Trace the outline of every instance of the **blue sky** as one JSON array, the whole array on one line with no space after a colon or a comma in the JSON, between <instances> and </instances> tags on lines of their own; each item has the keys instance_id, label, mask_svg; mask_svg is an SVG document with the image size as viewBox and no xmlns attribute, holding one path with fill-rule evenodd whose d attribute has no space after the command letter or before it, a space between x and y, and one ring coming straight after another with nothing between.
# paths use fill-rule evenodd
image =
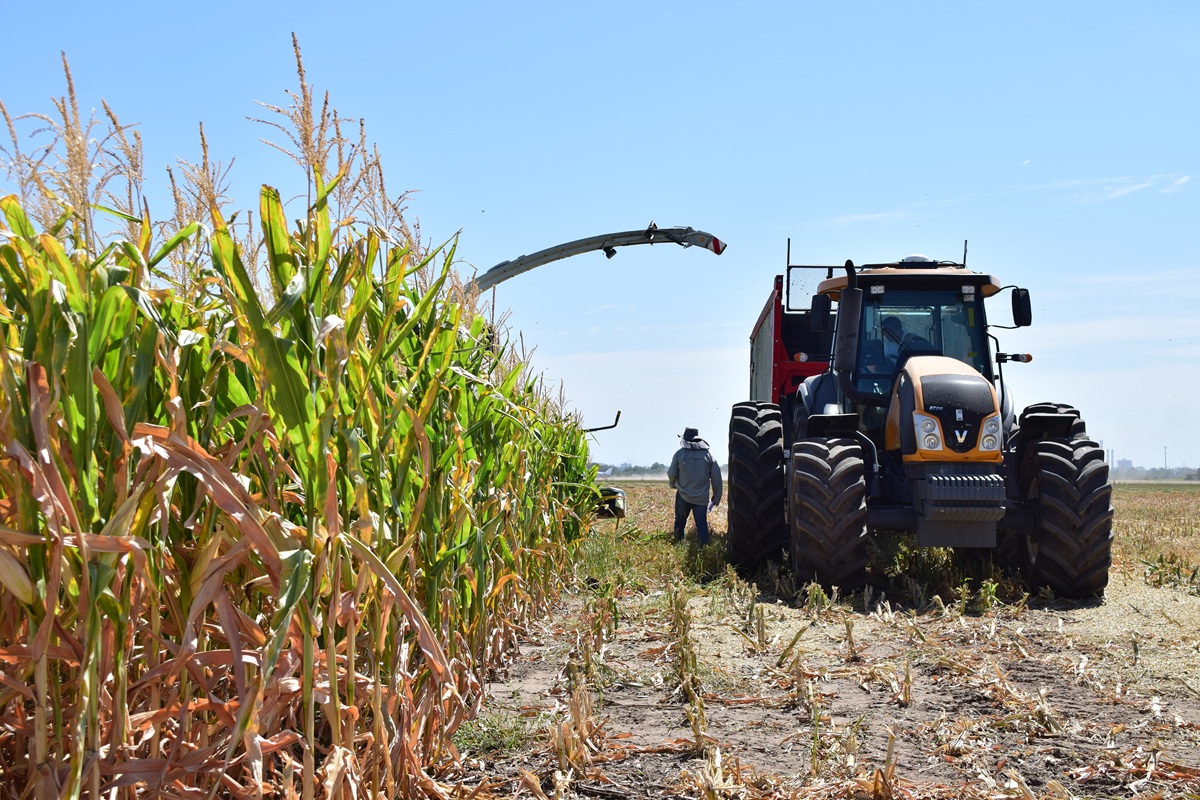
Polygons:
<instances>
[{"instance_id":1,"label":"blue sky","mask_svg":"<svg viewBox=\"0 0 1200 800\"><path fill-rule=\"evenodd\" d=\"M496 300L546 376L594 426L623 411L620 427L596 435L592 456L610 463L668 461L684 425L697 426L724 460L729 407L748 395L748 335L790 244L794 263L879 262L914 253L955 260L970 240L969 266L1031 289L1035 326L1000 335L1005 350L1033 352L1035 362L1006 370L1019 406L1045 400L1075 403L1105 447L1144 466L1195 466L1200 466L1200 314L1200 5L1191 2L823 3L350 3L339 7L217 1L201 5L65 3L49 20L31 3L5 9L7 73L0 94L10 113L45 112L64 89L59 52L66 51L84 107L107 100L125 122L140 121L152 209L168 211L164 166L200 157L196 126L203 121L213 158L233 163L237 205L254 208L258 184L295 185L296 168L258 140L273 133L248 121L296 87L290 35L299 35L309 81L346 117L364 119L385 160L390 188L415 190L409 207L425 238L438 243L461 231L458 253L467 272L568 240L657 224L705 229L730 243L724 256L672 246L626 248L610 261L595 253L548 265L498 286Z\"/></svg>"}]
</instances>

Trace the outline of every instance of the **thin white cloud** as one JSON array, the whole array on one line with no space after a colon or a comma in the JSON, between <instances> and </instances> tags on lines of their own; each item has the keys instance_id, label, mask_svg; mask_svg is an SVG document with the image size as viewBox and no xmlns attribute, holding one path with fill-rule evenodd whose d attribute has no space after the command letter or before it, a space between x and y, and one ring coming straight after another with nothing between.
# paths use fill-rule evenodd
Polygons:
<instances>
[{"instance_id":1,"label":"thin white cloud","mask_svg":"<svg viewBox=\"0 0 1200 800\"><path fill-rule=\"evenodd\" d=\"M1076 293L1071 284L1095 287L1109 292L1118 291L1124 296L1142 289L1155 293L1160 292L1163 285L1170 285L1177 290L1182 289L1190 291L1200 290L1200 282L1194 265L1187 264L1178 269L1162 269L1103 275L1087 274L1072 277L1070 282L1064 290L1072 295Z\"/></svg>"},{"instance_id":2,"label":"thin white cloud","mask_svg":"<svg viewBox=\"0 0 1200 800\"><path fill-rule=\"evenodd\" d=\"M1146 189L1154 185L1154 180L1150 179L1127 185L1110 187L1105 191L1103 199L1114 199Z\"/></svg>"},{"instance_id":3,"label":"thin white cloud","mask_svg":"<svg viewBox=\"0 0 1200 800\"><path fill-rule=\"evenodd\" d=\"M1145 351L1147 359L1161 359L1168 349L1174 353L1181 344L1200 341L1200 319L1190 314L1114 317L1067 322L1044 323L1029 331L1022 339L1023 345L1040 348L1045 352L1070 354L1084 364L1094 363L1095 358L1103 359L1106 353L1113 359L1117 352L1125 353L1131 350ZM1200 350L1192 348L1187 360L1200 359Z\"/></svg>"},{"instance_id":4,"label":"thin white cloud","mask_svg":"<svg viewBox=\"0 0 1200 800\"><path fill-rule=\"evenodd\" d=\"M871 222L888 222L901 220L909 216L909 212L902 210L870 214L844 215L827 221L823 224L829 227L846 227L852 225Z\"/></svg>"},{"instance_id":5,"label":"thin white cloud","mask_svg":"<svg viewBox=\"0 0 1200 800\"><path fill-rule=\"evenodd\" d=\"M1189 298L1200 296L1200 265L1186 260L1170 268L1162 269L1140 264L1128 273L1074 276L1068 281L1037 288L1035 294L1038 303L1057 308L1071 308L1080 296L1089 296L1093 307L1103 303L1105 308L1116 308L1137 301L1154 300L1172 309L1186 306L1190 314L1191 304Z\"/></svg>"},{"instance_id":6,"label":"thin white cloud","mask_svg":"<svg viewBox=\"0 0 1200 800\"><path fill-rule=\"evenodd\" d=\"M631 310L632 306L626 306L618 304L602 304L593 308L589 309L584 312L585 315L592 315L599 314L616 310Z\"/></svg>"},{"instance_id":7,"label":"thin white cloud","mask_svg":"<svg viewBox=\"0 0 1200 800\"><path fill-rule=\"evenodd\" d=\"M1115 183L1128 182L1134 179L1127 177L1090 179L1065 179L1048 183L1017 187L1016 191L1032 191L1085 188L1109 185Z\"/></svg>"},{"instance_id":8,"label":"thin white cloud","mask_svg":"<svg viewBox=\"0 0 1200 800\"><path fill-rule=\"evenodd\" d=\"M1067 179L1043 184L1018 185L1002 191L973 193L960 196L926 200L892 211L862 214L848 214L822 221L811 223L817 227L840 228L869 223L894 222L910 218L914 210L932 207L959 204L983 198L1023 193L1069 191L1075 191L1075 201L1081 203L1096 203L1114 200L1151 188L1160 187L1159 193L1172 193L1180 191L1190 180L1190 176L1181 176L1177 174L1158 174L1147 177L1124 176L1107 178L1081 179ZM1032 160L1026 159L1022 164L1029 164Z\"/></svg>"},{"instance_id":9,"label":"thin white cloud","mask_svg":"<svg viewBox=\"0 0 1200 800\"><path fill-rule=\"evenodd\" d=\"M687 334L692 335L732 327L732 325L710 321L691 323L656 323L632 325L625 324L603 325L591 325L585 328L559 330L556 335L561 338L573 338L581 342L587 338L605 338L625 334L653 334L657 335L672 334Z\"/></svg>"},{"instance_id":10,"label":"thin white cloud","mask_svg":"<svg viewBox=\"0 0 1200 800\"><path fill-rule=\"evenodd\" d=\"M1176 192L1190 180L1190 176L1182 176L1175 174L1158 174L1145 177L1124 176L1108 178L1086 179L1069 179L1049 183L1015 187L1012 191L1019 192L1056 191L1069 190L1076 192L1075 201L1083 203L1095 203L1118 199L1153 187L1162 187L1161 192Z\"/></svg>"}]
</instances>

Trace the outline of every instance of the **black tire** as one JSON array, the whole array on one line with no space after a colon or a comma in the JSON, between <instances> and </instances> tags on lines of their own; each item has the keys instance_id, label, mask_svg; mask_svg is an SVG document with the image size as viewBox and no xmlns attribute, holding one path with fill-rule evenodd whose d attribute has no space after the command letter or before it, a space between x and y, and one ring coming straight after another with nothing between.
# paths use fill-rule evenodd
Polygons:
<instances>
[{"instance_id":1,"label":"black tire","mask_svg":"<svg viewBox=\"0 0 1200 800\"><path fill-rule=\"evenodd\" d=\"M1029 487L1029 499L1034 509L1035 533L1022 550L1022 566L1034 588L1049 587L1056 595L1069 598L1087 598L1102 594L1108 582L1112 558L1113 528L1112 488L1103 450L1091 440L1044 439L1032 444L1032 462L1035 471Z\"/></svg>"},{"instance_id":2,"label":"black tire","mask_svg":"<svg viewBox=\"0 0 1200 800\"><path fill-rule=\"evenodd\" d=\"M791 552L797 587L814 580L827 590L836 585L845 595L865 584L867 558L865 465L861 446L854 438L818 438L801 439L793 445L789 475L789 515L791 526Z\"/></svg>"},{"instance_id":3,"label":"black tire","mask_svg":"<svg viewBox=\"0 0 1200 800\"><path fill-rule=\"evenodd\" d=\"M786 545L784 464L783 459L783 429L779 407L769 403L740 403L734 406L731 416L729 434L729 466L727 500L727 537L730 561L735 567L749 571L757 570L765 561L776 560Z\"/></svg>"},{"instance_id":4,"label":"black tire","mask_svg":"<svg viewBox=\"0 0 1200 800\"><path fill-rule=\"evenodd\" d=\"M1021 414L1017 425L1023 424L1026 415L1033 413L1062 414L1072 416L1076 419L1072 424L1070 432L1070 439L1077 440L1087 438L1086 425L1079 411L1074 407L1066 404L1042 402L1026 407Z\"/></svg>"}]
</instances>

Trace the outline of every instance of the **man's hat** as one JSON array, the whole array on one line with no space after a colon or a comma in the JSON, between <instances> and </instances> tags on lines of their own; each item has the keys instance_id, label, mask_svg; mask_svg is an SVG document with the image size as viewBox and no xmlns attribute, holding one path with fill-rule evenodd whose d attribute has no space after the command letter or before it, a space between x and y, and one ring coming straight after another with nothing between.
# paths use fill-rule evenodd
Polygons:
<instances>
[{"instance_id":1,"label":"man's hat","mask_svg":"<svg viewBox=\"0 0 1200 800\"><path fill-rule=\"evenodd\" d=\"M685 441L694 441L699 438L697 429L692 427L686 427L682 435L682 439Z\"/></svg>"}]
</instances>

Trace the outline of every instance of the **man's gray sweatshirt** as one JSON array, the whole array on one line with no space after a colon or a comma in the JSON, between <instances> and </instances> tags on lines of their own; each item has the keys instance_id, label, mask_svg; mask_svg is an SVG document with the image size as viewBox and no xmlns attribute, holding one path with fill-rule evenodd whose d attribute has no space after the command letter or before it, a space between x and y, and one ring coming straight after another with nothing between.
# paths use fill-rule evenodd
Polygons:
<instances>
[{"instance_id":1,"label":"man's gray sweatshirt","mask_svg":"<svg viewBox=\"0 0 1200 800\"><path fill-rule=\"evenodd\" d=\"M710 454L708 444L700 438L693 441L683 441L680 448L674 455L668 470L669 485L673 488L677 489L683 500L692 505L709 505L709 491L711 486L713 503L719 503L722 496L722 480L719 466Z\"/></svg>"}]
</instances>

